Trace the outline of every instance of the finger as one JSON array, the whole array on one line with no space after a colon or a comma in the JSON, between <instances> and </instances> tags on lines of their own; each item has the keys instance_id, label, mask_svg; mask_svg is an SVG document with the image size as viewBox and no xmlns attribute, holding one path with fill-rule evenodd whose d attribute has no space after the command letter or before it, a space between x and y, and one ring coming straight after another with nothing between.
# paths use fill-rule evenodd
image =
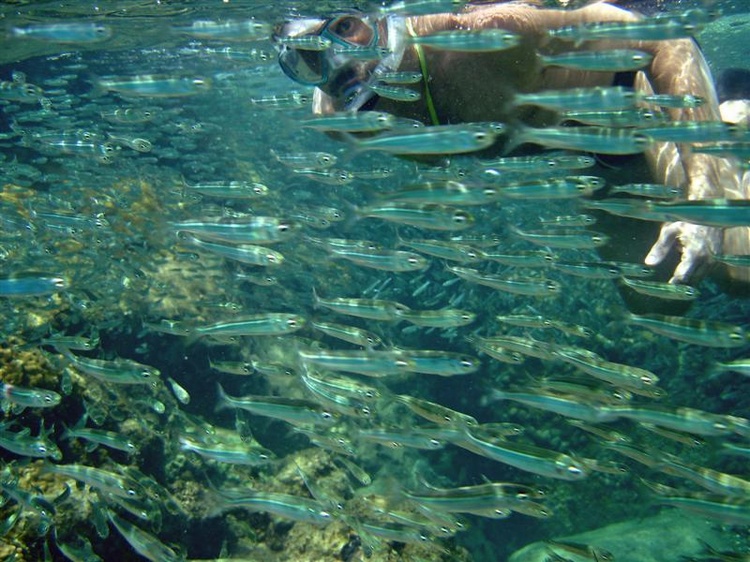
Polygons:
<instances>
[{"instance_id":1,"label":"finger","mask_svg":"<svg viewBox=\"0 0 750 562\"><path fill-rule=\"evenodd\" d=\"M662 226L659 237L650 250L644 261L646 265L653 266L658 264L665 259L675 242L680 231L682 222L673 222Z\"/></svg>"},{"instance_id":2,"label":"finger","mask_svg":"<svg viewBox=\"0 0 750 562\"><path fill-rule=\"evenodd\" d=\"M720 229L687 223L682 223L678 236L682 249L681 260L674 272L670 282L675 283L688 283L690 279L702 265L708 262L710 256L718 252L721 244L722 234Z\"/></svg>"},{"instance_id":3,"label":"finger","mask_svg":"<svg viewBox=\"0 0 750 562\"><path fill-rule=\"evenodd\" d=\"M700 260L700 256L689 250L683 249L681 260L675 269L673 275L669 281L669 283L678 284L686 284L694 271L699 264Z\"/></svg>"}]
</instances>

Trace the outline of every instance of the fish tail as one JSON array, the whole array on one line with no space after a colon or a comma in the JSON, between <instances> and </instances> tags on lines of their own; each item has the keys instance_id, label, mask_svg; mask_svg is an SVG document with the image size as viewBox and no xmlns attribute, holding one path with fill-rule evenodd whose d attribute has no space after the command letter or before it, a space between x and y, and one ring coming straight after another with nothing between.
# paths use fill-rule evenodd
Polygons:
<instances>
[{"instance_id":1,"label":"fish tail","mask_svg":"<svg viewBox=\"0 0 750 562\"><path fill-rule=\"evenodd\" d=\"M317 292L315 287L312 288L313 298L313 308L316 310L320 308L321 304L320 305L321 300Z\"/></svg>"},{"instance_id":2,"label":"fish tail","mask_svg":"<svg viewBox=\"0 0 750 562\"><path fill-rule=\"evenodd\" d=\"M72 439L71 431L69 427L63 422L61 422L62 427L63 429L61 435L60 433L60 438L64 440Z\"/></svg>"},{"instance_id":3,"label":"fish tail","mask_svg":"<svg viewBox=\"0 0 750 562\"><path fill-rule=\"evenodd\" d=\"M202 504L205 510L204 514L204 518L218 517L229 507L227 499L213 484L209 479L208 487L204 489L203 493Z\"/></svg>"},{"instance_id":4,"label":"fish tail","mask_svg":"<svg viewBox=\"0 0 750 562\"><path fill-rule=\"evenodd\" d=\"M230 397L226 393L220 383L217 383L218 397L218 401L215 407L215 412L221 411L225 409L233 407Z\"/></svg>"},{"instance_id":5,"label":"fish tail","mask_svg":"<svg viewBox=\"0 0 750 562\"><path fill-rule=\"evenodd\" d=\"M710 381L717 378L729 370L721 363L717 361L711 367L708 373L708 379L706 379Z\"/></svg>"},{"instance_id":6,"label":"fish tail","mask_svg":"<svg viewBox=\"0 0 750 562\"><path fill-rule=\"evenodd\" d=\"M502 155L505 156L509 154L521 145L529 142L526 137L525 133L526 131L526 127L522 126L517 128L511 133L513 134L508 135L508 139L503 148Z\"/></svg>"},{"instance_id":7,"label":"fish tail","mask_svg":"<svg viewBox=\"0 0 750 562\"><path fill-rule=\"evenodd\" d=\"M339 165L343 165L348 163L361 153L366 151L366 150L352 133L344 132L337 132L337 136L348 145L347 146L343 154L338 158L337 163Z\"/></svg>"},{"instance_id":8,"label":"fish tail","mask_svg":"<svg viewBox=\"0 0 750 562\"><path fill-rule=\"evenodd\" d=\"M481 397L480 404L485 407L493 402L495 402L507 399L506 393L501 390L493 388L486 394Z\"/></svg>"},{"instance_id":9,"label":"fish tail","mask_svg":"<svg viewBox=\"0 0 750 562\"><path fill-rule=\"evenodd\" d=\"M360 213L360 209L354 204L343 200L344 207L345 206L349 212L346 220L344 224L344 229L349 229L356 223L364 217Z\"/></svg>"}]
</instances>

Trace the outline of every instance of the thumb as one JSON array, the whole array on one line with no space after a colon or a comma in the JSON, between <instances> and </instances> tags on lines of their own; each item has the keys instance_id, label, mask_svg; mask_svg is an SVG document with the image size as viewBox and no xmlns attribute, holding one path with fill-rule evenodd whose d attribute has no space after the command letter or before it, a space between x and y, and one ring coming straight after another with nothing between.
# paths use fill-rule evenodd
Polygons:
<instances>
[{"instance_id":1,"label":"thumb","mask_svg":"<svg viewBox=\"0 0 750 562\"><path fill-rule=\"evenodd\" d=\"M659 236L656 242L650 250L644 261L646 265L653 266L658 264L664 260L674 245L681 228L681 222L668 223L662 226Z\"/></svg>"}]
</instances>

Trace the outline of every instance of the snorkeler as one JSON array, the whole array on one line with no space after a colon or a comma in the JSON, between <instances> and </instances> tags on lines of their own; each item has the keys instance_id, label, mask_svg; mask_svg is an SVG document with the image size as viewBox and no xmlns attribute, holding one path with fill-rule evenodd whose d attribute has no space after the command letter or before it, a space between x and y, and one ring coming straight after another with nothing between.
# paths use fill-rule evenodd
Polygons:
<instances>
[{"instance_id":1,"label":"snorkeler","mask_svg":"<svg viewBox=\"0 0 750 562\"><path fill-rule=\"evenodd\" d=\"M719 121L721 117L715 87L703 55L689 33L676 38L645 40L607 39L574 35L581 25L599 22L638 22L642 16L601 1L576 10L545 9L528 2L515 2L468 5L460 12L406 17L391 13L376 16L350 12L326 20L304 19L286 23L277 37L317 37L329 41L327 49L294 48L294 41L282 46L279 61L286 74L298 82L316 86L312 110L318 115L341 111L379 110L432 125L495 121L511 125L518 133L506 143L505 150L520 143L520 131L559 125L559 116L545 107L514 104L515 95L565 89L620 86L631 87L641 95L658 94L674 100L700 99L703 103L666 108L671 121ZM715 254L750 254L750 228L744 227L724 229L679 221L662 224L656 243L646 253L655 231L642 250L637 244L652 223L637 223L636 228L611 218L619 235L602 254L604 258L634 258L655 266L662 263L661 274L674 283L685 283L700 276ZM644 180L683 188L687 199L747 199L749 186L735 162L691 150L688 143L654 142L645 150ZM508 48L484 53L423 47L419 39L451 30L484 30L503 29L518 40ZM554 55L615 50L644 53L644 66L639 70L593 70L549 64ZM383 74L404 71L421 74L421 82L413 86L422 96L406 101L379 94L372 86ZM705 11L685 13L680 21L686 30L704 24ZM747 268L728 268L729 279L750 281ZM679 262L666 259L678 242L682 252ZM354 55L367 50L381 54L376 58ZM627 163L629 176L638 169Z\"/></svg>"}]
</instances>

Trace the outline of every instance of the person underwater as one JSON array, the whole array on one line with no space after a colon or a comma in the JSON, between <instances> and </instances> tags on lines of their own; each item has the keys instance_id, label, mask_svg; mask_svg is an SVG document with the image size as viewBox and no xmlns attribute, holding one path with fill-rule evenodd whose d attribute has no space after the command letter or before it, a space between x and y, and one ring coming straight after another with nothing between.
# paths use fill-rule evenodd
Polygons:
<instances>
[{"instance_id":1,"label":"person underwater","mask_svg":"<svg viewBox=\"0 0 750 562\"><path fill-rule=\"evenodd\" d=\"M610 177L622 176L622 165L636 180L680 188L683 201L712 200L747 219L750 182L739 159L700 150L703 142L749 140L746 126L725 128L716 89L704 56L692 36L715 16L700 8L650 18L603 1L575 9L549 9L528 1L467 4L458 12L406 16L386 8L376 15L352 11L324 19L301 19L284 23L275 36L280 46L279 63L286 74L298 83L315 86L312 111L318 115L359 111L378 111L432 125L486 122L502 123L511 131L492 147L506 153L528 142L550 148L575 148L584 152L617 155L603 158L617 168ZM647 214L645 204L637 204L623 218L610 214L602 221L613 239L599 252L606 259L635 259L657 267L657 275L674 283L695 282L712 266L718 277L744 292L750 281L750 268L718 263L713 256L750 254L750 220L724 223L685 219L675 210L655 215L657 222L632 221ZM658 116L657 123L628 123L596 128L601 137L583 144L558 143L556 136L595 130L567 108L575 109L579 99L591 96L602 110L618 96L636 98L633 115ZM385 89L383 76L410 75L416 80L403 95L404 87ZM645 141L642 146L608 147L623 137L634 143ZM695 202L686 215L696 214Z\"/></svg>"}]
</instances>

